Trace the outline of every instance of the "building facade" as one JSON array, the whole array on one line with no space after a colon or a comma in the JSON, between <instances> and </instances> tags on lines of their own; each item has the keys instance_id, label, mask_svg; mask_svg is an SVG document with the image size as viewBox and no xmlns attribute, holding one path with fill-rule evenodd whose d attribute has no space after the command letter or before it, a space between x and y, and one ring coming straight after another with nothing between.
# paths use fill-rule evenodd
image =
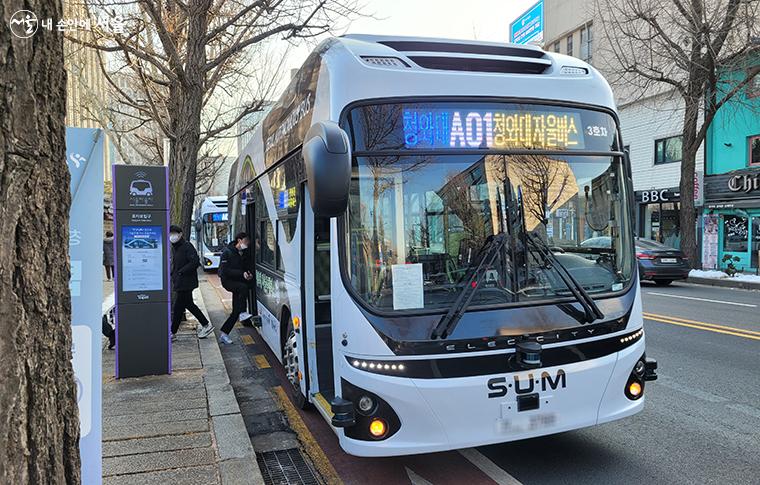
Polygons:
<instances>
[{"instance_id":1,"label":"building facade","mask_svg":"<svg viewBox=\"0 0 760 485\"><path fill-rule=\"evenodd\" d=\"M65 38L64 43L64 62L67 74L66 126L84 128L104 128L105 117L103 112L107 95L107 81L101 69L98 52ZM90 18L85 3L77 0L65 0L63 6L63 21L83 21ZM87 42L94 42L94 37L89 29L83 27L67 29L65 35ZM107 183L111 177L109 140L106 135L104 149L104 176Z\"/></svg>"},{"instance_id":2,"label":"building facade","mask_svg":"<svg viewBox=\"0 0 760 485\"><path fill-rule=\"evenodd\" d=\"M760 268L760 77L755 77L754 81L723 106L716 115L708 130L707 137L708 149L707 153L705 183L705 203L703 217L704 236L702 260L704 268L726 268L728 262L722 261L725 256L732 258L732 263L739 270L755 272ZM733 82L744 76L744 72L737 71L724 74Z\"/></svg>"},{"instance_id":3,"label":"building facade","mask_svg":"<svg viewBox=\"0 0 760 485\"><path fill-rule=\"evenodd\" d=\"M630 93L625 92L624 86L617 86L611 82L612 89L616 96L623 140L630 153L636 202L635 230L638 236L653 239L676 248L680 247L680 208L681 138L684 111L683 100L675 91L661 91L652 95L628 100ZM595 33L599 28L599 21L594 12L594 0L544 0L544 50L570 55L585 60L603 73L610 81L614 80L614 68L597 52L601 38L597 39ZM704 146L697 152L696 169L701 173L704 162Z\"/></svg>"}]
</instances>

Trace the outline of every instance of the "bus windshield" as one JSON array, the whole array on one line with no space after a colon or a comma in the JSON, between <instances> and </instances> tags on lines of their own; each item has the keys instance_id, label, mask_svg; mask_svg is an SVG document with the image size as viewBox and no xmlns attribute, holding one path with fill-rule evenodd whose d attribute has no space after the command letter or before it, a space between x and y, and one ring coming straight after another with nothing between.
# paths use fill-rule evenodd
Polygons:
<instances>
[{"instance_id":1,"label":"bus windshield","mask_svg":"<svg viewBox=\"0 0 760 485\"><path fill-rule=\"evenodd\" d=\"M558 272L557 263L564 267L593 298L623 289L631 279L633 261L625 167L618 153L614 120L607 114L587 110L518 105L455 105L372 105L351 110L348 121L355 153L347 223L347 274L355 294L369 305L383 311L445 310L455 301L495 237L506 238L488 264L482 283L476 290L468 307L491 305L516 305L570 298L573 293ZM538 236L556 257L551 263L531 240ZM605 246L583 244L587 239L605 237L611 242ZM547 129L561 126L549 136Z\"/></svg>"},{"instance_id":2,"label":"bus windshield","mask_svg":"<svg viewBox=\"0 0 760 485\"><path fill-rule=\"evenodd\" d=\"M228 222L214 222L207 220L203 220L203 243L211 252L221 252L228 242Z\"/></svg>"}]
</instances>

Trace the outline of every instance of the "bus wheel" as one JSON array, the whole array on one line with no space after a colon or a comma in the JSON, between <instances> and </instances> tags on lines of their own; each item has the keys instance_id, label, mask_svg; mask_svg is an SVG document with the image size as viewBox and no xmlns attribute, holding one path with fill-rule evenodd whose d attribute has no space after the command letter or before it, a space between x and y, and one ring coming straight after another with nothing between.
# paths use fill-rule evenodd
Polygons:
<instances>
[{"instance_id":1,"label":"bus wheel","mask_svg":"<svg viewBox=\"0 0 760 485\"><path fill-rule=\"evenodd\" d=\"M283 354L283 362L285 369L287 378L292 388L292 394L296 405L301 409L306 409L308 405L308 401L301 391L300 383L301 381L301 372L299 368L298 356L296 351L297 343L297 335L294 330L291 321L288 325L287 334L287 338L284 345Z\"/></svg>"}]
</instances>

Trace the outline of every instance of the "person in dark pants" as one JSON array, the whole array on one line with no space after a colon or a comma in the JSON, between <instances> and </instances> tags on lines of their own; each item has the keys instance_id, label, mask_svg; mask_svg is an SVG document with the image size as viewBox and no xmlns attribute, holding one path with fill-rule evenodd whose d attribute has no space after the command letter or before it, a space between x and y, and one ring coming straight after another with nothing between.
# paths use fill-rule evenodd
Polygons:
<instances>
[{"instance_id":1,"label":"person in dark pants","mask_svg":"<svg viewBox=\"0 0 760 485\"><path fill-rule=\"evenodd\" d=\"M181 227L173 225L170 228L170 240L172 245L171 276L174 298L172 312L172 341L176 340L176 335L183 317L185 310L189 310L198 320L200 325L197 329L197 338L204 338L213 333L213 327L194 302L192 296L193 290L199 286L197 273L197 269L200 265L199 257L194 246L183 238Z\"/></svg>"},{"instance_id":2,"label":"person in dark pants","mask_svg":"<svg viewBox=\"0 0 760 485\"><path fill-rule=\"evenodd\" d=\"M103 241L103 265L105 270L107 281L111 281L111 279L115 277L114 270L114 261L113 232L107 231L105 237Z\"/></svg>"},{"instance_id":3,"label":"person in dark pants","mask_svg":"<svg viewBox=\"0 0 760 485\"><path fill-rule=\"evenodd\" d=\"M220 342L226 344L232 344L229 334L237 321L244 321L251 318L251 314L246 311L249 286L254 277L247 267L248 257L247 250L251 240L246 233L239 233L235 237L222 252L218 273L223 287L233 295L231 313L221 328Z\"/></svg>"}]
</instances>

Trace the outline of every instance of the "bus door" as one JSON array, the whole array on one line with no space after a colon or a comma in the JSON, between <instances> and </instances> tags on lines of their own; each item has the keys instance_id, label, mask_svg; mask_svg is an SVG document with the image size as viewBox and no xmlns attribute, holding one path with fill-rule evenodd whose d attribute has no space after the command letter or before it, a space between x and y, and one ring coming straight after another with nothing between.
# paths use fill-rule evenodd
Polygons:
<instances>
[{"instance_id":1,"label":"bus door","mask_svg":"<svg viewBox=\"0 0 760 485\"><path fill-rule=\"evenodd\" d=\"M256 272L255 263L258 259L257 251L261 248L256 247L256 209L254 200L252 198L245 200L245 231L248 235L250 240L250 246L248 252L250 256L246 262L247 268L254 276L254 278L249 286L248 305L248 311L253 315L256 321L258 314L256 300ZM231 234L230 239L234 238L235 234Z\"/></svg>"},{"instance_id":2,"label":"bus door","mask_svg":"<svg viewBox=\"0 0 760 485\"><path fill-rule=\"evenodd\" d=\"M330 281L330 219L314 215L309 203L308 192L304 186L303 197L305 228L303 232L304 242L303 248L304 266L303 285L309 340L309 349L315 348L316 352L309 352L309 369L317 369L316 375L310 374L312 392L318 391L328 403L334 396L334 382L332 336ZM317 386L313 385L315 377Z\"/></svg>"}]
</instances>

